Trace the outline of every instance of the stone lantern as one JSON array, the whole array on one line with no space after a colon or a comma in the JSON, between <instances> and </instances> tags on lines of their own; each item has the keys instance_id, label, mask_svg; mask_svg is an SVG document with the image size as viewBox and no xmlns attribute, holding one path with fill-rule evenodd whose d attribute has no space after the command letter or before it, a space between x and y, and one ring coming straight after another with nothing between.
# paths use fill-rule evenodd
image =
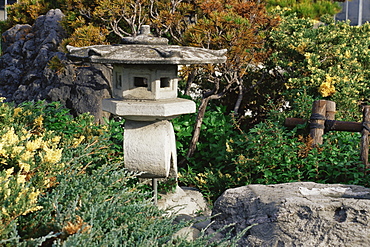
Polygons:
<instances>
[{"instance_id":1,"label":"stone lantern","mask_svg":"<svg viewBox=\"0 0 370 247\"><path fill-rule=\"evenodd\" d=\"M113 65L112 82L112 99L103 99L102 106L103 110L122 117L126 119L124 127L124 162L127 169L133 171L142 172L142 177L153 178L177 177L177 160L175 136L173 127L169 120L177 116L196 112L196 105L192 100L177 98L178 82L178 65L214 63L224 63L226 50L211 50L200 48L168 45L168 39L151 36L149 26L143 25L137 37L128 37L123 39L124 44L116 45L101 45L78 48L67 46L70 58L89 62L109 64Z\"/></svg>"}]
</instances>

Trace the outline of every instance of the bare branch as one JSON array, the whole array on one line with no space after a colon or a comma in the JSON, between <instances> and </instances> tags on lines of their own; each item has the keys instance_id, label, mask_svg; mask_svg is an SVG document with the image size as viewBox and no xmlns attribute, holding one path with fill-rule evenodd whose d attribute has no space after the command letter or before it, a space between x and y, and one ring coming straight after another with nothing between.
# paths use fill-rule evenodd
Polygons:
<instances>
[{"instance_id":1,"label":"bare branch","mask_svg":"<svg viewBox=\"0 0 370 247\"><path fill-rule=\"evenodd\" d=\"M238 87L239 91L237 100L234 106L234 114L237 115L238 115L239 109L242 102L242 101L244 94L244 88L241 82L237 83L239 84Z\"/></svg>"}]
</instances>

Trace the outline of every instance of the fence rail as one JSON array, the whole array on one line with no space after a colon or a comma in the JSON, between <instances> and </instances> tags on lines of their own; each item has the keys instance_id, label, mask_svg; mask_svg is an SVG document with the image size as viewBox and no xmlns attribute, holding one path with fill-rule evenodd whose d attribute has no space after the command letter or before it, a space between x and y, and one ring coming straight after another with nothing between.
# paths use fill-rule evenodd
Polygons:
<instances>
[{"instance_id":1,"label":"fence rail","mask_svg":"<svg viewBox=\"0 0 370 247\"><path fill-rule=\"evenodd\" d=\"M310 133L311 138L312 137L314 146L323 144L323 137L324 133L331 131L361 132L361 143L360 147L361 151L360 154L360 158L364 165L366 170L370 169L370 164L368 160L369 152L369 144L370 122L370 106L363 106L363 122L353 122L341 121L335 120L336 105L335 102L326 100L318 100L313 103L311 116L309 120L305 119L297 118L287 118L285 121L284 126L289 127L294 127L301 124L309 123Z\"/></svg>"}]
</instances>

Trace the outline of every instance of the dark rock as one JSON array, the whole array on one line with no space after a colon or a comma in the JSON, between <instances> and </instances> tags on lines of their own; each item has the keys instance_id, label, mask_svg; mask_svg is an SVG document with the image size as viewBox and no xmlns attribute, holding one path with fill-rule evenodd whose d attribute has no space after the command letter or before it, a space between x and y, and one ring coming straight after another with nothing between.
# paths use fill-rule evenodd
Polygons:
<instances>
[{"instance_id":1,"label":"dark rock","mask_svg":"<svg viewBox=\"0 0 370 247\"><path fill-rule=\"evenodd\" d=\"M179 214L179 216L178 214L174 220L174 223L178 223L182 221L189 221L193 220L194 217L193 217L189 215L183 214Z\"/></svg>"},{"instance_id":2,"label":"dark rock","mask_svg":"<svg viewBox=\"0 0 370 247\"><path fill-rule=\"evenodd\" d=\"M361 186L316 184L317 183L295 183L271 185L251 185L227 190L215 203L212 214L216 215L208 233L212 233L226 225L235 224L233 228L229 229L234 236L247 227L255 224L239 242L239 246L280 246L284 247L297 246L324 246L328 247L347 246L357 247L370 245L370 189ZM227 231L225 231L217 237L224 238Z\"/></svg>"},{"instance_id":3,"label":"dark rock","mask_svg":"<svg viewBox=\"0 0 370 247\"><path fill-rule=\"evenodd\" d=\"M7 51L7 48L14 44L16 41L20 41L25 40L26 36L31 32L32 28L30 25L26 24L20 25L22 24L17 24L17 25L3 33L2 35L4 43L2 49L6 51Z\"/></svg>"},{"instance_id":4,"label":"dark rock","mask_svg":"<svg viewBox=\"0 0 370 247\"><path fill-rule=\"evenodd\" d=\"M101 109L101 99L110 97L110 85L111 67L102 65L84 64L77 65L68 60L63 52L59 51L59 47L62 41L66 36L60 22L64 16L60 9L50 10L46 15L38 17L33 26L27 24L23 25L17 25L3 33L3 49L4 53L0 58L0 96L5 97L7 102L11 101L17 104L26 101L34 100L59 101L64 105L71 109L72 114L77 115L82 113L89 112L95 116L96 121L102 122L105 115ZM61 65L54 67L50 66L50 60L54 57L58 57Z\"/></svg>"},{"instance_id":5,"label":"dark rock","mask_svg":"<svg viewBox=\"0 0 370 247\"><path fill-rule=\"evenodd\" d=\"M199 230L203 230L207 228L207 227L211 225L211 217L207 216L199 216L194 218L195 222L193 226L194 227L198 229Z\"/></svg>"}]
</instances>

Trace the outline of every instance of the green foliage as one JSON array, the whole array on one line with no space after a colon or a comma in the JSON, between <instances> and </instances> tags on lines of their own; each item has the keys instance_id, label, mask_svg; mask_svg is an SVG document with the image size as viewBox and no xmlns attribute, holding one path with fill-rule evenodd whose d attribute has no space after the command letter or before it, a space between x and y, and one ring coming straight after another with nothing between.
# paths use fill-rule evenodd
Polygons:
<instances>
[{"instance_id":1,"label":"green foliage","mask_svg":"<svg viewBox=\"0 0 370 247\"><path fill-rule=\"evenodd\" d=\"M123 133L123 129L125 121L126 120L120 117L115 117L117 118L108 119L104 119L106 124L109 126L110 142L112 143L112 147L111 148L117 152L117 155L122 155L123 151L123 137L124 139Z\"/></svg>"},{"instance_id":2,"label":"green foliage","mask_svg":"<svg viewBox=\"0 0 370 247\"><path fill-rule=\"evenodd\" d=\"M137 175L126 170L122 163L122 153L117 154L122 147L122 121L108 121L107 125L100 126L93 123L93 117L85 114L75 118L58 103L46 103L42 101L25 103L17 107L4 102L0 106L0 125L3 129L0 133L0 166L0 246L202 246L235 246L240 236L234 237L212 242L213 235L206 235L203 231L197 240L190 242L180 237L173 237L175 232L191 223L181 222L173 225L174 216L160 210L152 203L151 192L146 192L146 186L138 182ZM30 158L37 157L36 162L21 163L23 152L29 152ZM59 153L46 156L55 149Z\"/></svg>"},{"instance_id":3,"label":"green foliage","mask_svg":"<svg viewBox=\"0 0 370 247\"><path fill-rule=\"evenodd\" d=\"M279 27L271 33L271 44L274 51L267 65L266 71L272 71L274 76L268 79L285 85L285 89L282 93L285 100L297 105L291 109L291 116L308 118L299 112L307 106L304 98L311 97L315 99L328 99L337 102L337 116L342 119L350 121L359 119L356 114L358 105L368 102L369 89L366 85L369 81L369 49L370 41L369 37L370 29L369 23L359 27L350 26L348 22L333 22L314 28L315 21L311 19L301 19L294 15L284 17Z\"/></svg>"},{"instance_id":4,"label":"green foliage","mask_svg":"<svg viewBox=\"0 0 370 247\"><path fill-rule=\"evenodd\" d=\"M317 1L305 0L301 1L291 0L267 0L267 8L271 10L277 6L288 9L287 14L295 13L298 17L302 18L306 18L319 19L325 15L335 16L334 15L340 12L341 8L337 1L333 1L321 0Z\"/></svg>"},{"instance_id":5,"label":"green foliage","mask_svg":"<svg viewBox=\"0 0 370 247\"><path fill-rule=\"evenodd\" d=\"M229 179L234 172L230 165L233 156L230 145L234 137L239 135L234 126L232 117L226 113L226 107L212 105L206 112L203 123L201 132L197 146L197 150L193 156L186 160L186 164L180 167L179 181L189 186L194 186L200 188L205 196L210 200L214 200L227 188L234 187L236 182ZM173 120L174 128L176 135L177 145L179 160L185 159L190 141L192 137L193 128L196 116L194 115L183 115Z\"/></svg>"},{"instance_id":6,"label":"green foliage","mask_svg":"<svg viewBox=\"0 0 370 247\"><path fill-rule=\"evenodd\" d=\"M43 232L52 231L59 233L56 246L132 246L136 244L144 246L155 246L160 245L170 240L172 231L171 218L165 218L160 210L156 209L153 205L139 189L132 186L135 176L124 170L120 164L110 164L91 170L91 173L81 173L80 169L75 170L74 166L65 174L58 177L58 186L40 200L43 210L38 214L24 219L24 224L31 224L26 228L28 232L36 232L42 228Z\"/></svg>"},{"instance_id":7,"label":"green foliage","mask_svg":"<svg viewBox=\"0 0 370 247\"><path fill-rule=\"evenodd\" d=\"M58 74L60 74L64 72L65 70L65 66L58 56L55 56L51 58L48 63L48 67L52 70L56 72Z\"/></svg>"},{"instance_id":8,"label":"green foliage","mask_svg":"<svg viewBox=\"0 0 370 247\"><path fill-rule=\"evenodd\" d=\"M311 181L321 183L335 183L356 184L366 186L370 186L370 180L365 174L363 165L360 159L360 134L347 132L330 132L324 135L324 144L316 148L312 148L312 140L307 137L307 126L299 126L291 131L282 126L286 115L278 110L271 112L268 119L257 124L251 129L246 131L238 130L231 117L225 114L225 107L212 107L206 112L204 130L202 131L194 157L187 160L187 164L182 166L179 173L179 181L185 185L199 188L209 201L214 201L226 189L251 184L267 184L284 183L298 181ZM176 132L179 154L184 156L187 152L187 145L191 137L192 129L195 117L188 115L174 120L174 125ZM307 99L307 115L311 110L312 101Z\"/></svg>"},{"instance_id":9,"label":"green foliage","mask_svg":"<svg viewBox=\"0 0 370 247\"><path fill-rule=\"evenodd\" d=\"M208 162L211 156L213 161L223 163L227 159L228 153L226 149L228 144L229 138L235 133L233 127L231 117L225 113L227 108L224 106L213 106L206 112L202 126L201 134L197 148L198 151L196 155L190 158L189 162L198 167L196 168L202 169L202 165L196 165L197 162L204 164ZM176 134L179 159L180 159L186 156L187 146L191 139L196 116L194 115L184 115L173 120L174 128Z\"/></svg>"},{"instance_id":10,"label":"green foliage","mask_svg":"<svg viewBox=\"0 0 370 247\"><path fill-rule=\"evenodd\" d=\"M57 177L67 169L69 163L75 160L77 154L82 165L93 163L97 166L105 163L113 157L107 146L104 146L108 137L105 126L98 126L93 123L93 117L86 114L75 118L68 114L67 110L58 103L47 104L42 101L25 103L15 108L10 103L1 103L0 108L0 134L1 138L0 145L0 187L1 201L0 224L4 227L0 228L0 235L3 239L17 223L19 217L42 208L37 202L38 197L46 191L54 188L57 183ZM96 150L87 150L92 147L97 148Z\"/></svg>"},{"instance_id":11,"label":"green foliage","mask_svg":"<svg viewBox=\"0 0 370 247\"><path fill-rule=\"evenodd\" d=\"M266 121L255 126L245 137L247 141L238 143L245 151L234 160L235 165L239 167L238 171L244 174L249 174L249 178L245 177L247 183L261 183L266 184L299 181L312 181L320 183L338 183L359 184L367 186L369 182L363 171L363 166L360 161L359 152L359 133L335 132L325 135L324 145L316 148L312 148L312 140L296 134L297 130L289 131L276 122Z\"/></svg>"}]
</instances>

